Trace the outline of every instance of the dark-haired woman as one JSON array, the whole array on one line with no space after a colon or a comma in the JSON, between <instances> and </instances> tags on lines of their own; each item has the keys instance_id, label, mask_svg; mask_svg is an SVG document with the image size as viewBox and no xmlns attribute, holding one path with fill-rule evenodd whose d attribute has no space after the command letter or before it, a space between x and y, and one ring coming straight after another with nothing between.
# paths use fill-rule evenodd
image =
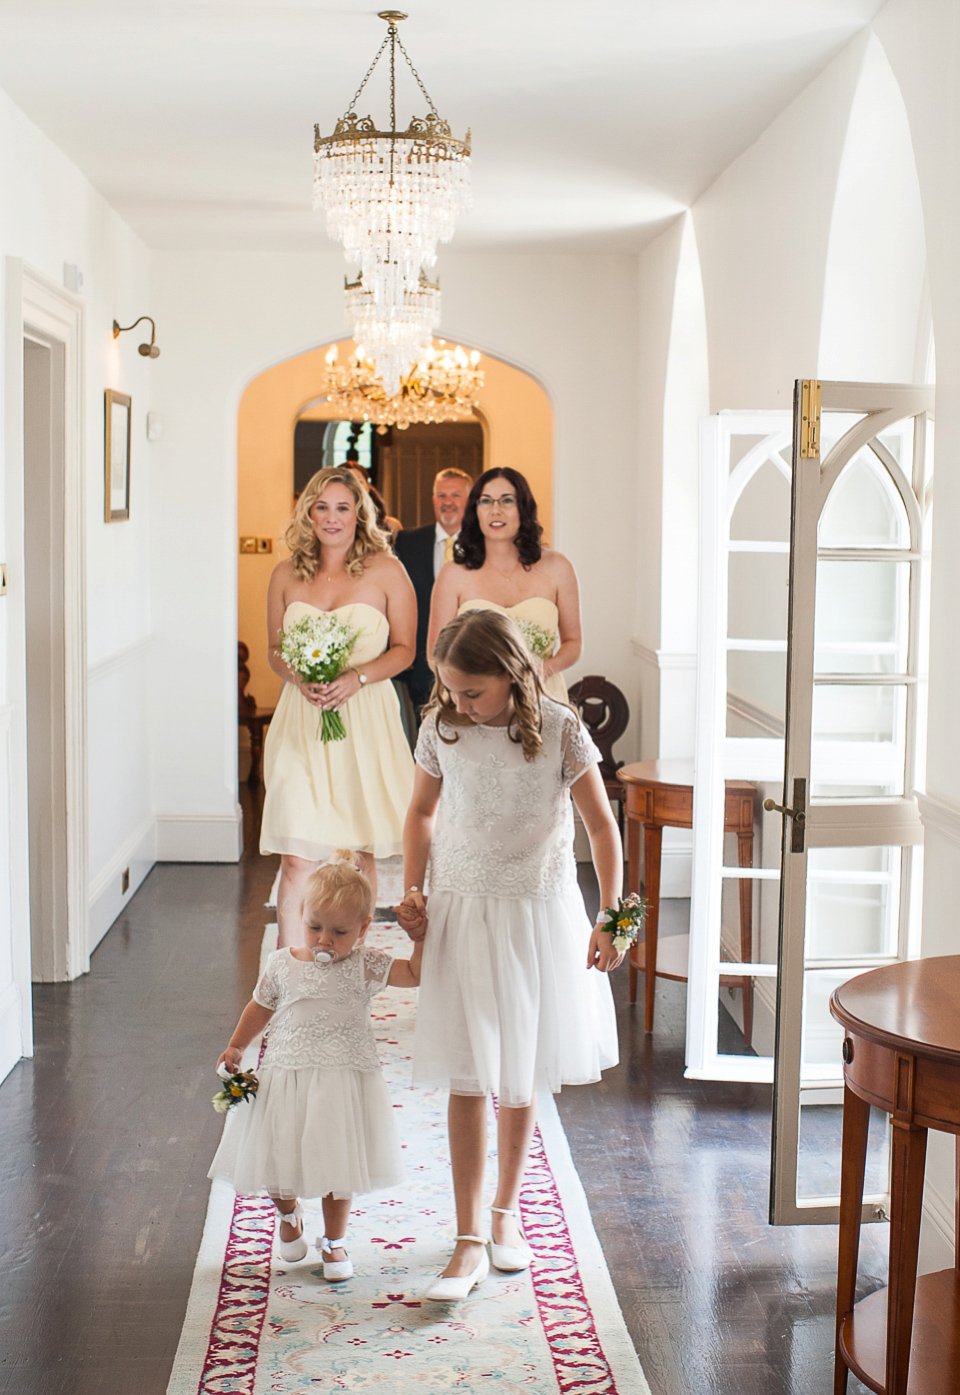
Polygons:
<instances>
[{"instance_id":1,"label":"dark-haired woman","mask_svg":"<svg viewBox=\"0 0 960 1395\"><path fill-rule=\"evenodd\" d=\"M545 689L552 696L564 701L567 689L561 673L579 660L582 644L578 580L572 565L563 555L544 546L535 499L524 476L511 468L488 470L475 481L466 506L452 561L442 567L433 589L427 650L431 662L436 639L443 626L457 615L471 609L495 609L512 617L520 626L529 648L540 655Z\"/></svg>"}]
</instances>

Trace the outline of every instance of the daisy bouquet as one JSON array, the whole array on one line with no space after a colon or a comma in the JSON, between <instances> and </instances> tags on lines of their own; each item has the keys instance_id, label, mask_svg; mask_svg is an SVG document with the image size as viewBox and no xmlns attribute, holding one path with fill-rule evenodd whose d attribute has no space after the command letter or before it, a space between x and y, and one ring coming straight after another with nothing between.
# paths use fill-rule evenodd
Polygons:
<instances>
[{"instance_id":1,"label":"daisy bouquet","mask_svg":"<svg viewBox=\"0 0 960 1395\"><path fill-rule=\"evenodd\" d=\"M348 660L361 632L347 624L334 613L319 613L304 616L279 633L276 651L288 666L308 682L329 683L338 677L348 665ZM347 731L338 711L322 710L317 732L323 742L344 739Z\"/></svg>"},{"instance_id":2,"label":"daisy bouquet","mask_svg":"<svg viewBox=\"0 0 960 1395\"><path fill-rule=\"evenodd\" d=\"M647 908L645 900L636 893L631 893L625 898L619 898L616 908L606 907L597 922L600 929L612 935L613 948L619 953L623 952L635 942L644 923Z\"/></svg>"},{"instance_id":3,"label":"daisy bouquet","mask_svg":"<svg viewBox=\"0 0 960 1395\"><path fill-rule=\"evenodd\" d=\"M541 661L554 653L557 637L555 632L528 620L521 619L516 621L529 651Z\"/></svg>"}]
</instances>

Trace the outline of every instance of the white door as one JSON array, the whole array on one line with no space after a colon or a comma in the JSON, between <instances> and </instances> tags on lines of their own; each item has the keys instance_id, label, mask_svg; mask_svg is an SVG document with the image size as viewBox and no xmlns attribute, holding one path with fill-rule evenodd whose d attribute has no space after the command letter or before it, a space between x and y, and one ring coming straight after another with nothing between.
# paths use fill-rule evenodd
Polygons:
<instances>
[{"instance_id":1,"label":"white door","mask_svg":"<svg viewBox=\"0 0 960 1395\"><path fill-rule=\"evenodd\" d=\"M925 762L927 559L929 551L933 389L913 386L806 382L797 384L793 421L792 500L786 677L784 777L774 816L782 819L772 1175L770 1219L775 1224L836 1222L839 1196L839 1101L842 1032L829 1015L829 995L857 973L918 952L922 833L916 797ZM878 1120L865 1215L877 1215L886 1191L885 1125Z\"/></svg>"}]
</instances>

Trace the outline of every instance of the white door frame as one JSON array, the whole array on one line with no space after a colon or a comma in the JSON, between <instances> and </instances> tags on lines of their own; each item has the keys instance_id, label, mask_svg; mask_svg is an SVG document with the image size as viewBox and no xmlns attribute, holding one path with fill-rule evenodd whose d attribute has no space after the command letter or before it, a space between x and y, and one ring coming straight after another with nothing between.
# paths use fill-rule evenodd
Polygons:
<instances>
[{"instance_id":1,"label":"white door frame","mask_svg":"<svg viewBox=\"0 0 960 1395\"><path fill-rule=\"evenodd\" d=\"M31 980L58 981L73 979L88 969L88 830L86 738L85 471L83 425L83 386L84 302L27 267L20 259L7 257L5 271L5 509L8 580L9 807L10 885L14 973L21 1001L23 1054L32 1054ZM32 956L30 931L27 754L26 630L23 545L24 517L23 344L25 335L62 347L64 362L63 520L66 831L67 924L63 933Z\"/></svg>"},{"instance_id":2,"label":"white door frame","mask_svg":"<svg viewBox=\"0 0 960 1395\"><path fill-rule=\"evenodd\" d=\"M770 1223L780 1225L837 1223L840 1198L797 1199L801 1091L842 1084L842 1062L820 1067L803 1066L804 981L806 969L807 853L808 848L889 845L905 848L921 846L924 837L915 791L914 746L916 734L915 699L908 704L904 788L902 796L860 796L819 801L811 797L813 693L816 681L814 655L815 602L818 558L834 555L819 546L818 524L830 491L845 464L883 429L911 416L915 418L914 481L908 479L880 444L875 450L900 493L910 526L910 547L885 550L858 549L854 556L909 559L911 570L908 654L905 673L868 675L873 683L918 685L919 673L923 530L922 509L911 488L923 489L922 459L926 415L933 415L934 388L924 386L822 382L822 411L863 415L820 460L819 419L813 446L801 449L803 425L798 382L794 413L793 491L787 682L787 723L784 770L780 934L772 1147ZM893 953L864 956L862 963L834 961L852 974L908 956L907 924L911 907L917 906L908 877L901 895L900 931ZM876 1197L864 1203L863 1219L876 1219ZM805 811L799 823L792 818L792 805L802 799ZM822 681L851 682L856 680L843 674Z\"/></svg>"}]
</instances>

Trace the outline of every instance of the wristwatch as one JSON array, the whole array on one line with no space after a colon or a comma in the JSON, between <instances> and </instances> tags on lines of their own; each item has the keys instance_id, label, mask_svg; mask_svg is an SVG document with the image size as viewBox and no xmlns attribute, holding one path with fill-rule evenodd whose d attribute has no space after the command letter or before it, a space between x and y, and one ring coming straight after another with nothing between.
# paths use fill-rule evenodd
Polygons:
<instances>
[{"instance_id":1,"label":"wristwatch","mask_svg":"<svg viewBox=\"0 0 960 1395\"><path fill-rule=\"evenodd\" d=\"M363 671L353 668L358 678L360 685L363 686L367 684L368 680L367 675Z\"/></svg>"}]
</instances>

